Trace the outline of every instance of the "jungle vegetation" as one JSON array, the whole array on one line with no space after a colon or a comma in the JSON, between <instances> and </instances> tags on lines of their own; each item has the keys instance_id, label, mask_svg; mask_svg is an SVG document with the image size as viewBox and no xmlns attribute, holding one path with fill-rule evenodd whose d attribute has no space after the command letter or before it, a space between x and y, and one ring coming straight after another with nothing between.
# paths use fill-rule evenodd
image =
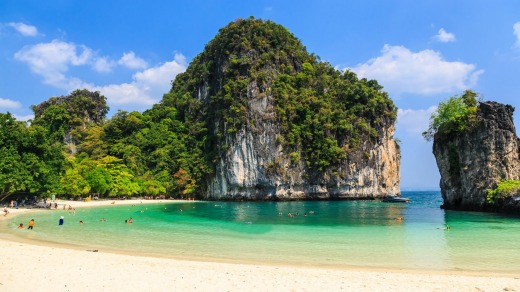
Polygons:
<instances>
[{"instance_id":1,"label":"jungle vegetation","mask_svg":"<svg viewBox=\"0 0 520 292\"><path fill-rule=\"evenodd\" d=\"M194 58L185 72L177 75L169 92L164 95L162 101L143 113L119 111L107 119L108 109L105 96L83 89L74 91L69 96L53 97L33 107L35 118L29 123L16 121L10 113L0 114L0 192L3 197L15 194L58 195L67 197L141 195L194 196L204 193L205 182L212 174L222 152L226 150L225 137L254 126L254 119L248 114L247 101L252 98L272 97L276 112L275 122L279 124L282 132L279 141L294 162L303 160L308 168L318 171L323 171L340 163L353 151L357 151L365 141L378 139L378 129L393 124L396 118L396 107L381 86L374 80L359 79L352 71L340 71L307 51L300 41L284 27L269 21L250 18L236 20L220 30L216 37L207 44L203 52Z\"/></svg>"}]
</instances>

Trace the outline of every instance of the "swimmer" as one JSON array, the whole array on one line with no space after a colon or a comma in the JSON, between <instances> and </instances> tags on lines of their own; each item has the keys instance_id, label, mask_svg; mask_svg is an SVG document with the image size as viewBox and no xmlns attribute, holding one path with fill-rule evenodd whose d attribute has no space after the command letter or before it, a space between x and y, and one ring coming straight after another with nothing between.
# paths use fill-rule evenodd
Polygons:
<instances>
[{"instance_id":1,"label":"swimmer","mask_svg":"<svg viewBox=\"0 0 520 292\"><path fill-rule=\"evenodd\" d=\"M23 229L24 228L23 223L20 223L19 227L18 225L18 229Z\"/></svg>"},{"instance_id":2,"label":"swimmer","mask_svg":"<svg viewBox=\"0 0 520 292\"><path fill-rule=\"evenodd\" d=\"M131 217L128 221L128 223L133 223L133 219Z\"/></svg>"},{"instance_id":3,"label":"swimmer","mask_svg":"<svg viewBox=\"0 0 520 292\"><path fill-rule=\"evenodd\" d=\"M105 219L103 218L99 221L101 222L105 222Z\"/></svg>"},{"instance_id":4,"label":"swimmer","mask_svg":"<svg viewBox=\"0 0 520 292\"><path fill-rule=\"evenodd\" d=\"M83 221L80 220L79 223L81 226L83 223Z\"/></svg>"}]
</instances>

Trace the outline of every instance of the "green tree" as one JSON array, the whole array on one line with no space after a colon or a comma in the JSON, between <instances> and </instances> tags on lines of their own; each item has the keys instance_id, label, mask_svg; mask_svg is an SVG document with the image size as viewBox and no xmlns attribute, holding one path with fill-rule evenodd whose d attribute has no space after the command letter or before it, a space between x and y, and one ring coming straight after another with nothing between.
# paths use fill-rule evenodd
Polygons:
<instances>
[{"instance_id":1,"label":"green tree","mask_svg":"<svg viewBox=\"0 0 520 292\"><path fill-rule=\"evenodd\" d=\"M429 141L433 139L434 135L437 133L450 134L464 131L468 127L475 123L476 119L477 105L477 94L472 91L468 90L461 96L453 96L444 101L440 102L436 110L431 117L429 127L423 134L424 138Z\"/></svg>"}]
</instances>

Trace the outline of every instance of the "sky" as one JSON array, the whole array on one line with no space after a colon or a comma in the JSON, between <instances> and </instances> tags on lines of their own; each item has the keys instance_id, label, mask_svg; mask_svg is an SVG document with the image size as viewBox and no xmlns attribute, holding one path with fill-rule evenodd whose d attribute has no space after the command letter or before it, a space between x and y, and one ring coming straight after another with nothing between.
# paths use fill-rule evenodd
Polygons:
<instances>
[{"instance_id":1,"label":"sky","mask_svg":"<svg viewBox=\"0 0 520 292\"><path fill-rule=\"evenodd\" d=\"M389 94L398 108L398 118L395 135L401 146L401 190L439 189L439 174L432 151L432 143L424 140L421 133L428 128L429 118L439 102L470 89L480 94L481 100L492 100L520 107L520 1L447 0L401 1L396 0L330 1L256 1L252 0L230 1L91 0L87 1L65 0L42 1L32 0L1 0L0 5L0 112L11 112L19 121L33 118L31 107L55 96L67 95L79 87L97 91L106 96L111 109L109 115L121 110L142 112L161 100L163 94L168 91L175 76L185 70L191 61L217 33L219 29L238 18L254 17L273 21L286 27L313 53L340 70L353 70L361 78L376 79ZM519 113L514 113L515 125L519 125Z\"/></svg>"}]
</instances>

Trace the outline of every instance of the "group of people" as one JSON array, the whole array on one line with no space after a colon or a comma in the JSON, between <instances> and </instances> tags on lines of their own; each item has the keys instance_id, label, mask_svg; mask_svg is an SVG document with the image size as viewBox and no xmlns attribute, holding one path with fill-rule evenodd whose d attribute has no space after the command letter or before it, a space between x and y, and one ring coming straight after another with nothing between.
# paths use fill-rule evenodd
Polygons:
<instances>
[{"instance_id":1,"label":"group of people","mask_svg":"<svg viewBox=\"0 0 520 292\"><path fill-rule=\"evenodd\" d=\"M31 229L32 230L34 226L35 222L34 219L32 219L29 221L29 225L27 229ZM23 223L20 223L18 227L18 229L24 229L24 227Z\"/></svg>"},{"instance_id":2,"label":"group of people","mask_svg":"<svg viewBox=\"0 0 520 292\"><path fill-rule=\"evenodd\" d=\"M293 214L292 212L288 212L288 214L287 215L292 218L295 217L300 216L300 214L301 213L297 212ZM278 216L282 216L283 214L284 213L280 212L279 211ZM309 214L314 214L314 211L309 211ZM302 216L306 217L307 215L307 213L303 213L305 214Z\"/></svg>"}]
</instances>

